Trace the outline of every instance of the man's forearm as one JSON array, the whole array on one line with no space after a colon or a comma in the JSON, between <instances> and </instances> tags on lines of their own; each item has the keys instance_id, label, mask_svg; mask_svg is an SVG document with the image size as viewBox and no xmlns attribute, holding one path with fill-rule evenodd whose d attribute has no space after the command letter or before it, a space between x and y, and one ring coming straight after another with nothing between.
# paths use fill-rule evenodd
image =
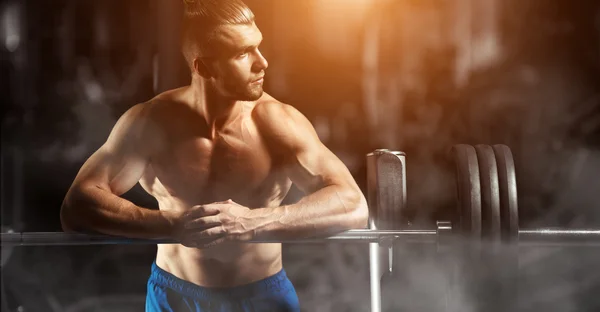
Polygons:
<instances>
[{"instance_id":1,"label":"man's forearm","mask_svg":"<svg viewBox=\"0 0 600 312\"><path fill-rule=\"evenodd\" d=\"M134 238L150 239L171 237L173 225L171 216L162 211L143 208L100 188L92 187L82 190L78 190L68 195L61 209L61 220L63 224L63 228L78 232L90 232Z\"/></svg>"},{"instance_id":2,"label":"man's forearm","mask_svg":"<svg viewBox=\"0 0 600 312\"><path fill-rule=\"evenodd\" d=\"M254 238L258 240L265 239L279 239L283 240L313 237L324 237L347 230L367 227L368 209L364 198L360 191L355 191L336 186L329 186L305 197L295 204L271 208L263 208L252 210L251 215L254 222Z\"/></svg>"}]
</instances>

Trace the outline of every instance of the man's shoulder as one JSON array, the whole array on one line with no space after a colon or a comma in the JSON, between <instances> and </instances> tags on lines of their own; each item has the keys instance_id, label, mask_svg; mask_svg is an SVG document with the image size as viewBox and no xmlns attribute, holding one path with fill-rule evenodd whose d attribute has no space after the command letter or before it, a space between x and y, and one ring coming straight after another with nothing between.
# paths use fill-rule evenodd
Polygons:
<instances>
[{"instance_id":1,"label":"man's shoulder","mask_svg":"<svg viewBox=\"0 0 600 312\"><path fill-rule=\"evenodd\" d=\"M139 104L145 107L144 110L146 110L149 115L154 115L163 116L170 111L177 111L177 108L187 107L185 98L185 92L190 88L186 87L177 88L165 91L154 96L154 97L143 103Z\"/></svg>"},{"instance_id":2,"label":"man's shoulder","mask_svg":"<svg viewBox=\"0 0 600 312\"><path fill-rule=\"evenodd\" d=\"M276 143L278 147L287 146L293 149L307 142L300 142L312 137L316 138L316 134L310 122L301 112L291 105L280 102L270 97L257 102L253 111L253 117L254 121L262 135Z\"/></svg>"},{"instance_id":3,"label":"man's shoulder","mask_svg":"<svg viewBox=\"0 0 600 312\"><path fill-rule=\"evenodd\" d=\"M165 124L164 120L169 105L167 102L154 99L151 99L147 101L135 104L123 113L113 128L118 132L122 132L125 134L144 139L151 137L156 138L160 137Z\"/></svg>"},{"instance_id":4,"label":"man's shoulder","mask_svg":"<svg viewBox=\"0 0 600 312\"><path fill-rule=\"evenodd\" d=\"M181 97L178 93L182 92L178 89L174 89L161 93L146 101L136 104L130 108L123 114L123 118L126 118L138 121L145 120L153 120L156 122L163 117L168 116L170 112L175 110L176 104L182 104Z\"/></svg>"},{"instance_id":5,"label":"man's shoulder","mask_svg":"<svg viewBox=\"0 0 600 312\"><path fill-rule=\"evenodd\" d=\"M118 123L123 123L139 125L147 121L151 118L153 109L156 105L151 99L150 101L139 103L134 105L128 109L122 114Z\"/></svg>"},{"instance_id":6,"label":"man's shoulder","mask_svg":"<svg viewBox=\"0 0 600 312\"><path fill-rule=\"evenodd\" d=\"M181 87L164 91L154 96L155 97L150 100L150 102L176 102L181 101L181 100L189 89L189 86L183 86L185 87Z\"/></svg>"},{"instance_id":7,"label":"man's shoulder","mask_svg":"<svg viewBox=\"0 0 600 312\"><path fill-rule=\"evenodd\" d=\"M301 114L296 108L289 104L284 103L265 93L265 96L261 97L256 103L252 111L252 116L255 122L264 126L269 125L273 126L282 125L297 117Z\"/></svg>"}]
</instances>

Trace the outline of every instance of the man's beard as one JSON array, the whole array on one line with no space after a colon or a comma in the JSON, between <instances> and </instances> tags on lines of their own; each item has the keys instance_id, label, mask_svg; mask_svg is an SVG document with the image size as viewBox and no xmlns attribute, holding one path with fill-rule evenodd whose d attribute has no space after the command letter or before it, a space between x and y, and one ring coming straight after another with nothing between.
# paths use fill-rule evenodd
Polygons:
<instances>
[{"instance_id":1,"label":"man's beard","mask_svg":"<svg viewBox=\"0 0 600 312\"><path fill-rule=\"evenodd\" d=\"M245 87L240 89L236 90L235 94L239 101L254 101L258 100L262 96L264 92L263 87L262 85L246 85Z\"/></svg>"},{"instance_id":2,"label":"man's beard","mask_svg":"<svg viewBox=\"0 0 600 312\"><path fill-rule=\"evenodd\" d=\"M246 83L242 85L234 83L230 81L230 82L220 86L215 86L221 95L233 100L240 101L255 101L261 98L264 92L263 88L263 84Z\"/></svg>"}]
</instances>

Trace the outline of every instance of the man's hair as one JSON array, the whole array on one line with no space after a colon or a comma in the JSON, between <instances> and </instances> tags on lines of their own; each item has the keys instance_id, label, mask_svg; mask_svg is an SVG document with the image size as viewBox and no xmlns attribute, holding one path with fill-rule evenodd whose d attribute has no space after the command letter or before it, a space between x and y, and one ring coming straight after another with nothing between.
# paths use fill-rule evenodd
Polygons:
<instances>
[{"instance_id":1,"label":"man's hair","mask_svg":"<svg viewBox=\"0 0 600 312\"><path fill-rule=\"evenodd\" d=\"M182 51L189 66L193 59L204 52L216 32L218 27L224 25L250 25L254 22L255 18L253 13L247 5L241 0L183 0L185 6L182 27Z\"/></svg>"}]
</instances>

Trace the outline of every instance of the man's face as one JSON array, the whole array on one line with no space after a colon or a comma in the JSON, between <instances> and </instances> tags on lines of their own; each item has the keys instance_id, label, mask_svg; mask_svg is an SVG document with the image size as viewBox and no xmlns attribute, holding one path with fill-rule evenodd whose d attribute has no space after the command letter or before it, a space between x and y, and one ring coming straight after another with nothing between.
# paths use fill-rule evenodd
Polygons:
<instances>
[{"instance_id":1,"label":"man's face","mask_svg":"<svg viewBox=\"0 0 600 312\"><path fill-rule=\"evenodd\" d=\"M211 81L219 92L224 96L243 101L253 101L259 99L263 93L263 77L268 64L266 60L259 51L259 46L262 41L262 34L254 23L251 25L232 25L220 26L210 44L209 49L213 50L211 59L207 64L211 72Z\"/></svg>"}]
</instances>

